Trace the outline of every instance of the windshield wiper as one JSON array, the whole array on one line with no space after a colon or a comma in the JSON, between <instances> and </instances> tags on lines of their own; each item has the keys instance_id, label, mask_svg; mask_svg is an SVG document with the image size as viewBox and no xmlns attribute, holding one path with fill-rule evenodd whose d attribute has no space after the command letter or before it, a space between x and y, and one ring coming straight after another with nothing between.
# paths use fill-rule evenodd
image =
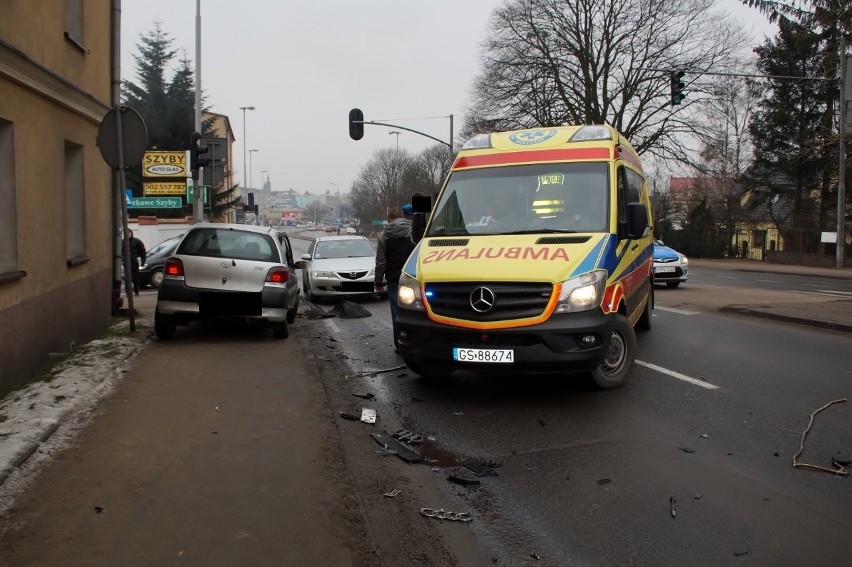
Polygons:
<instances>
[{"instance_id":1,"label":"windshield wiper","mask_svg":"<svg viewBox=\"0 0 852 567\"><path fill-rule=\"evenodd\" d=\"M442 229L444 230L439 230L427 235L428 237L445 236L458 236L463 235L468 236L471 234L465 229Z\"/></svg>"},{"instance_id":2,"label":"windshield wiper","mask_svg":"<svg viewBox=\"0 0 852 567\"><path fill-rule=\"evenodd\" d=\"M529 229L513 231L505 232L501 234L530 234L551 233L570 234L575 233L578 231L567 229L557 229L542 228L538 229Z\"/></svg>"}]
</instances>

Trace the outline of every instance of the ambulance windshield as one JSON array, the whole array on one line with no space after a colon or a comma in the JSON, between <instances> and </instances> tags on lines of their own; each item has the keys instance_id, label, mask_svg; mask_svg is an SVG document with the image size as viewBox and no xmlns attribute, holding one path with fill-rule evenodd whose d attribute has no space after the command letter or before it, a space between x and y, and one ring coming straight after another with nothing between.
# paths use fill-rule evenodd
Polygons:
<instances>
[{"instance_id":1,"label":"ambulance windshield","mask_svg":"<svg viewBox=\"0 0 852 567\"><path fill-rule=\"evenodd\" d=\"M548 163L459 171L452 173L440 200L434 208L426 237L455 235L540 233L559 232L609 232L609 176L607 163Z\"/></svg>"}]
</instances>

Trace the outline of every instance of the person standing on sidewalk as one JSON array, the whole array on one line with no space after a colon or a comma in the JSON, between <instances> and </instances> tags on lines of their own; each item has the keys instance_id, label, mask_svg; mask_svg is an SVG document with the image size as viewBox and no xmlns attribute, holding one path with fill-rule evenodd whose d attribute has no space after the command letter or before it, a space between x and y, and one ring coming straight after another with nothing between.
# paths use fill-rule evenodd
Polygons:
<instances>
[{"instance_id":1,"label":"person standing on sidewalk","mask_svg":"<svg viewBox=\"0 0 852 567\"><path fill-rule=\"evenodd\" d=\"M140 263L145 261L146 255L146 250L143 242L133 235L133 231L128 229L127 234L130 256L132 282L135 295L139 296L140 279L139 275Z\"/></svg>"},{"instance_id":2,"label":"person standing on sidewalk","mask_svg":"<svg viewBox=\"0 0 852 567\"><path fill-rule=\"evenodd\" d=\"M405 218L400 208L391 208L388 213L388 223L378 238L374 283L376 293L385 293L385 280L387 284L387 293L390 303L393 337L395 352L398 352L398 342L396 322L398 286L403 266L414 248L414 244L411 239L411 223L409 219Z\"/></svg>"}]
</instances>

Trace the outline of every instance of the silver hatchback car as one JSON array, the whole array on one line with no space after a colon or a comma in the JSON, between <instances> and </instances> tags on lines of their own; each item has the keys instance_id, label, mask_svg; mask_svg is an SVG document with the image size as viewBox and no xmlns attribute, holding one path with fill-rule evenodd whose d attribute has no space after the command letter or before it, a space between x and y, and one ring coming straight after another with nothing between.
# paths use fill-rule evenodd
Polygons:
<instances>
[{"instance_id":1,"label":"silver hatchback car","mask_svg":"<svg viewBox=\"0 0 852 567\"><path fill-rule=\"evenodd\" d=\"M177 325L186 325L195 320L230 318L255 319L271 323L274 337L280 339L288 337L288 323L294 322L299 304L299 286L295 270L304 267L304 262L294 260L291 246L287 235L272 228L238 224L201 223L195 225L186 233L173 254L165 263L163 280L159 287L155 315L155 332L159 339L173 338Z\"/></svg>"}]
</instances>

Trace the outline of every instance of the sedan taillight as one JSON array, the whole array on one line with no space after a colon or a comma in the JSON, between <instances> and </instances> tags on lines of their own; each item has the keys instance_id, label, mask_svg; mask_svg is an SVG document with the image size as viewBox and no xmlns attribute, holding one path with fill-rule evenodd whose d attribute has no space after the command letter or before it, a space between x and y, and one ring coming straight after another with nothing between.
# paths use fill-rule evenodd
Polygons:
<instances>
[{"instance_id":1,"label":"sedan taillight","mask_svg":"<svg viewBox=\"0 0 852 567\"><path fill-rule=\"evenodd\" d=\"M278 284L282 285L286 283L289 278L289 272L287 269L280 267L269 268L266 278L266 283L274 284Z\"/></svg>"},{"instance_id":2,"label":"sedan taillight","mask_svg":"<svg viewBox=\"0 0 852 567\"><path fill-rule=\"evenodd\" d=\"M184 276L184 270L183 265L181 260L176 258L169 258L164 265L164 276L169 277L174 277L176 278Z\"/></svg>"}]
</instances>

